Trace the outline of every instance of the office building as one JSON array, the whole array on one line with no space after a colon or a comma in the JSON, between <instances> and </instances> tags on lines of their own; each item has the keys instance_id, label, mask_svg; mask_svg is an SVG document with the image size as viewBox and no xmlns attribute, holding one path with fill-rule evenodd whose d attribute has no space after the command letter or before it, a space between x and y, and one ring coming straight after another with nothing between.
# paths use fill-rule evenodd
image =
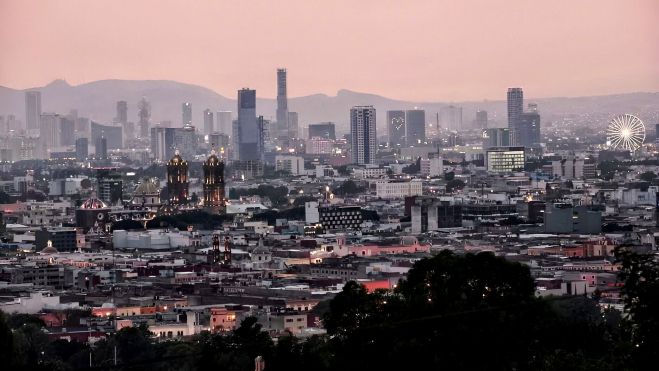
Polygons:
<instances>
[{"instance_id":1,"label":"office building","mask_svg":"<svg viewBox=\"0 0 659 371\"><path fill-rule=\"evenodd\" d=\"M440 157L433 157L435 158L424 159L420 159L420 173L422 176L437 177L443 175L443 159Z\"/></svg>"},{"instance_id":2,"label":"office building","mask_svg":"<svg viewBox=\"0 0 659 371\"><path fill-rule=\"evenodd\" d=\"M148 138L150 126L151 106L149 100L148 102L144 96L138 104L138 125L139 133L141 138Z\"/></svg>"},{"instance_id":3,"label":"office building","mask_svg":"<svg viewBox=\"0 0 659 371\"><path fill-rule=\"evenodd\" d=\"M115 123L126 124L128 121L128 109L127 102L122 100L123 101L118 101L116 104L116 112Z\"/></svg>"},{"instance_id":4,"label":"office building","mask_svg":"<svg viewBox=\"0 0 659 371\"><path fill-rule=\"evenodd\" d=\"M483 110L478 110L476 113L476 117L474 123L474 128L477 129L487 129L488 127L488 112Z\"/></svg>"},{"instance_id":5,"label":"office building","mask_svg":"<svg viewBox=\"0 0 659 371\"><path fill-rule=\"evenodd\" d=\"M122 127L120 126L103 125L92 121L91 126L91 132L90 139L92 143L96 143L97 139L102 137L106 138L107 142L107 149L123 149L123 134Z\"/></svg>"},{"instance_id":6,"label":"office building","mask_svg":"<svg viewBox=\"0 0 659 371\"><path fill-rule=\"evenodd\" d=\"M214 132L215 130L214 125L214 121L213 112L209 109L207 109L203 111L204 123L204 134L208 135Z\"/></svg>"},{"instance_id":7,"label":"office building","mask_svg":"<svg viewBox=\"0 0 659 371\"><path fill-rule=\"evenodd\" d=\"M402 199L406 197L422 195L422 180L414 179L410 181L396 181L380 182L376 183L376 197L384 199Z\"/></svg>"},{"instance_id":8,"label":"office building","mask_svg":"<svg viewBox=\"0 0 659 371\"><path fill-rule=\"evenodd\" d=\"M289 117L287 95L287 69L277 69L277 98L276 121L277 119L276 128L276 133L274 133L273 137L283 137L288 136L288 129Z\"/></svg>"},{"instance_id":9,"label":"office building","mask_svg":"<svg viewBox=\"0 0 659 371\"><path fill-rule=\"evenodd\" d=\"M196 133L196 128L193 126L188 124L181 128L173 128L174 132L174 136L173 147L175 150L179 150L182 156L187 159L193 159L197 155L198 145L198 137Z\"/></svg>"},{"instance_id":10,"label":"office building","mask_svg":"<svg viewBox=\"0 0 659 371\"><path fill-rule=\"evenodd\" d=\"M120 174L116 173L115 169L105 168L97 168L97 191L98 199L109 205L115 205L122 202L123 195L123 182Z\"/></svg>"},{"instance_id":11,"label":"office building","mask_svg":"<svg viewBox=\"0 0 659 371\"><path fill-rule=\"evenodd\" d=\"M544 219L545 233L568 234L599 234L602 230L602 216L600 211L591 210L586 206L573 206L571 203L558 202L554 203L547 203L545 207Z\"/></svg>"},{"instance_id":12,"label":"office building","mask_svg":"<svg viewBox=\"0 0 659 371\"><path fill-rule=\"evenodd\" d=\"M26 130L33 130L40 129L41 109L41 91L27 91L25 94L26 123Z\"/></svg>"},{"instance_id":13,"label":"office building","mask_svg":"<svg viewBox=\"0 0 659 371\"><path fill-rule=\"evenodd\" d=\"M188 125L192 125L192 108L191 103L187 102L183 102L185 103L182 103L182 124L183 126Z\"/></svg>"},{"instance_id":14,"label":"office building","mask_svg":"<svg viewBox=\"0 0 659 371\"><path fill-rule=\"evenodd\" d=\"M40 229L35 232L35 247L36 251L40 251L46 248L53 248L60 252L72 252L77 249L76 236L76 228L65 228L61 227L45 228Z\"/></svg>"},{"instance_id":15,"label":"office building","mask_svg":"<svg viewBox=\"0 0 659 371\"><path fill-rule=\"evenodd\" d=\"M70 146L74 145L75 141L75 122L73 118L69 116L61 117L60 123L59 140L59 146Z\"/></svg>"},{"instance_id":16,"label":"office building","mask_svg":"<svg viewBox=\"0 0 659 371\"><path fill-rule=\"evenodd\" d=\"M232 111L218 111L216 114L216 127L215 127L217 131L228 136L232 135Z\"/></svg>"},{"instance_id":17,"label":"office building","mask_svg":"<svg viewBox=\"0 0 659 371\"><path fill-rule=\"evenodd\" d=\"M390 111L387 111L387 118L386 120L388 132L388 142L390 147L403 146L406 144L406 132L405 111L399 110L394 110Z\"/></svg>"},{"instance_id":18,"label":"office building","mask_svg":"<svg viewBox=\"0 0 659 371\"><path fill-rule=\"evenodd\" d=\"M228 135L222 133L214 132L208 136L208 143L212 149L218 149L222 151L226 151L230 143L230 139ZM221 156L224 153L220 153Z\"/></svg>"},{"instance_id":19,"label":"office building","mask_svg":"<svg viewBox=\"0 0 659 371\"><path fill-rule=\"evenodd\" d=\"M515 128L517 139L517 145L527 147L532 147L537 146L540 142L540 116L537 110L532 112L526 112L522 113L518 116Z\"/></svg>"},{"instance_id":20,"label":"office building","mask_svg":"<svg viewBox=\"0 0 659 371\"><path fill-rule=\"evenodd\" d=\"M87 138L79 138L75 140L76 160L79 161L85 161L87 158L89 153L88 152L89 143Z\"/></svg>"},{"instance_id":21,"label":"office building","mask_svg":"<svg viewBox=\"0 0 659 371\"><path fill-rule=\"evenodd\" d=\"M44 155L51 150L55 150L60 144L60 134L62 117L58 114L52 113L42 113L39 120L39 137Z\"/></svg>"},{"instance_id":22,"label":"office building","mask_svg":"<svg viewBox=\"0 0 659 371\"><path fill-rule=\"evenodd\" d=\"M492 172L508 172L523 171L525 166L525 152L524 147L493 147L486 150L486 163L487 171Z\"/></svg>"},{"instance_id":23,"label":"office building","mask_svg":"<svg viewBox=\"0 0 659 371\"><path fill-rule=\"evenodd\" d=\"M188 178L188 163L181 157L179 152L177 150L174 156L167 162L167 178L168 200L170 205L180 206L186 204L188 200L189 183Z\"/></svg>"},{"instance_id":24,"label":"office building","mask_svg":"<svg viewBox=\"0 0 659 371\"><path fill-rule=\"evenodd\" d=\"M335 124L332 122L322 122L324 123L312 124L308 126L308 139L317 138L321 138L325 139L336 140L335 128Z\"/></svg>"},{"instance_id":25,"label":"office building","mask_svg":"<svg viewBox=\"0 0 659 371\"><path fill-rule=\"evenodd\" d=\"M236 145L235 151L237 155L235 159L242 161L262 161L262 127L260 127L256 114L256 91L245 88L238 91L238 118L234 127L234 141Z\"/></svg>"},{"instance_id":26,"label":"office building","mask_svg":"<svg viewBox=\"0 0 659 371\"><path fill-rule=\"evenodd\" d=\"M151 128L151 155L155 160L165 162L174 155L175 147L174 149L175 128L170 128L158 126Z\"/></svg>"},{"instance_id":27,"label":"office building","mask_svg":"<svg viewBox=\"0 0 659 371\"><path fill-rule=\"evenodd\" d=\"M462 227L462 205L452 203L448 201L440 201L433 197L414 197L410 206L411 228L411 232L417 234L431 231L435 231L442 228L451 228Z\"/></svg>"},{"instance_id":28,"label":"office building","mask_svg":"<svg viewBox=\"0 0 659 371\"><path fill-rule=\"evenodd\" d=\"M406 142L408 146L417 146L425 144L426 138L426 132L425 111L423 110L415 109L413 110L407 110L405 113Z\"/></svg>"},{"instance_id":29,"label":"office building","mask_svg":"<svg viewBox=\"0 0 659 371\"><path fill-rule=\"evenodd\" d=\"M523 112L523 92L522 88L509 88L507 94L507 103L508 123L508 127L512 129L516 128L519 117Z\"/></svg>"},{"instance_id":30,"label":"office building","mask_svg":"<svg viewBox=\"0 0 659 371\"><path fill-rule=\"evenodd\" d=\"M319 138L321 137L315 137L306 141L306 154L324 155L328 155L332 154L334 147L334 140Z\"/></svg>"},{"instance_id":31,"label":"office building","mask_svg":"<svg viewBox=\"0 0 659 371\"><path fill-rule=\"evenodd\" d=\"M483 140L483 148L498 147L507 147L516 145L517 142L516 135L517 134L515 130L507 128L492 128L483 130L482 134Z\"/></svg>"},{"instance_id":32,"label":"office building","mask_svg":"<svg viewBox=\"0 0 659 371\"><path fill-rule=\"evenodd\" d=\"M95 144L95 159L98 160L107 160L108 158L107 138L101 136L96 139Z\"/></svg>"},{"instance_id":33,"label":"office building","mask_svg":"<svg viewBox=\"0 0 659 371\"><path fill-rule=\"evenodd\" d=\"M213 150L210 155L203 164L203 206L215 210L221 211L224 209L225 201L225 189L224 168L224 164L216 155Z\"/></svg>"},{"instance_id":34,"label":"office building","mask_svg":"<svg viewBox=\"0 0 659 371\"><path fill-rule=\"evenodd\" d=\"M350 109L350 114L351 120L350 124L351 132L351 148L352 162L356 164L374 164L376 161L375 157L377 148L376 117L376 109L372 106L357 106Z\"/></svg>"},{"instance_id":35,"label":"office building","mask_svg":"<svg viewBox=\"0 0 659 371\"><path fill-rule=\"evenodd\" d=\"M363 221L362 211L360 206L320 206L318 209L318 217L319 223L325 232L330 232L346 230L359 230Z\"/></svg>"},{"instance_id":36,"label":"office building","mask_svg":"<svg viewBox=\"0 0 659 371\"><path fill-rule=\"evenodd\" d=\"M288 137L291 138L298 138L299 124L299 117L298 112L289 112L288 115Z\"/></svg>"},{"instance_id":37,"label":"office building","mask_svg":"<svg viewBox=\"0 0 659 371\"><path fill-rule=\"evenodd\" d=\"M304 158L298 156L282 155L276 155L275 158L275 171L282 171L295 176L303 174L305 169L304 164Z\"/></svg>"},{"instance_id":38,"label":"office building","mask_svg":"<svg viewBox=\"0 0 659 371\"><path fill-rule=\"evenodd\" d=\"M462 124L462 114L463 112L462 107L457 107L452 105L446 106L448 107L443 107L440 111L441 120L445 129L455 131L463 129Z\"/></svg>"}]
</instances>

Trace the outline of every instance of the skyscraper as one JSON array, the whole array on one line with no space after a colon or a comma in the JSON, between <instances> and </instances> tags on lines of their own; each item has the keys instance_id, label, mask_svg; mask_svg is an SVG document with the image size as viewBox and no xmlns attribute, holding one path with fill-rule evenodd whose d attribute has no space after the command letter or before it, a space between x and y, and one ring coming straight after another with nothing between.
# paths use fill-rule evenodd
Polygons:
<instances>
[{"instance_id":1,"label":"skyscraper","mask_svg":"<svg viewBox=\"0 0 659 371\"><path fill-rule=\"evenodd\" d=\"M508 123L508 127L513 129L516 128L517 121L519 117L523 112L523 92L522 88L509 88L507 94L507 103Z\"/></svg>"},{"instance_id":2,"label":"skyscraper","mask_svg":"<svg viewBox=\"0 0 659 371\"><path fill-rule=\"evenodd\" d=\"M288 120L287 89L287 70L282 68L283 69L277 69L277 107L276 112L277 128L277 132L275 136L279 137L288 136Z\"/></svg>"},{"instance_id":3,"label":"skyscraper","mask_svg":"<svg viewBox=\"0 0 659 371\"><path fill-rule=\"evenodd\" d=\"M425 142L426 138L426 134L425 111L423 110L415 109L413 110L407 110L405 114L406 140L408 146L417 146Z\"/></svg>"},{"instance_id":4,"label":"skyscraper","mask_svg":"<svg viewBox=\"0 0 659 371\"><path fill-rule=\"evenodd\" d=\"M145 97L143 97L138 104L138 114L139 122L138 120L139 129L139 133L141 138L148 138L149 134L149 130L151 110L151 104L147 101Z\"/></svg>"},{"instance_id":5,"label":"skyscraper","mask_svg":"<svg viewBox=\"0 0 659 371\"><path fill-rule=\"evenodd\" d=\"M186 124L183 128L174 128L174 148L179 151L183 157L189 159L193 159L197 155L198 139L196 132L196 128L190 124Z\"/></svg>"},{"instance_id":6,"label":"skyscraper","mask_svg":"<svg viewBox=\"0 0 659 371\"><path fill-rule=\"evenodd\" d=\"M191 103L187 102L186 102L182 104L182 125L185 125L192 124L192 108Z\"/></svg>"},{"instance_id":7,"label":"skyscraper","mask_svg":"<svg viewBox=\"0 0 659 371\"><path fill-rule=\"evenodd\" d=\"M443 124L446 129L456 131L462 129L462 107L457 107L452 105L446 106L448 107L443 107L440 111L440 115L442 119Z\"/></svg>"},{"instance_id":8,"label":"skyscraper","mask_svg":"<svg viewBox=\"0 0 659 371\"><path fill-rule=\"evenodd\" d=\"M42 113L40 117L39 122L40 140L43 147L47 150L54 150L55 148L60 146L60 140L61 122L62 118L59 114L51 113Z\"/></svg>"},{"instance_id":9,"label":"skyscraper","mask_svg":"<svg viewBox=\"0 0 659 371\"><path fill-rule=\"evenodd\" d=\"M232 111L218 111L216 115L216 123L215 130L221 133L228 135L232 135Z\"/></svg>"},{"instance_id":10,"label":"skyscraper","mask_svg":"<svg viewBox=\"0 0 659 371\"><path fill-rule=\"evenodd\" d=\"M214 130L214 121L213 112L209 109L207 109L203 111L204 123L204 134L210 134L215 131Z\"/></svg>"},{"instance_id":11,"label":"skyscraper","mask_svg":"<svg viewBox=\"0 0 659 371\"><path fill-rule=\"evenodd\" d=\"M76 160L79 161L84 161L87 159L88 155L88 139L83 137L84 138L79 138L75 140Z\"/></svg>"},{"instance_id":12,"label":"skyscraper","mask_svg":"<svg viewBox=\"0 0 659 371\"><path fill-rule=\"evenodd\" d=\"M519 115L517 119L517 123L515 129L517 137L517 145L527 147L532 147L540 143L540 114L535 110L534 112L524 112Z\"/></svg>"},{"instance_id":13,"label":"skyscraper","mask_svg":"<svg viewBox=\"0 0 659 371\"><path fill-rule=\"evenodd\" d=\"M188 175L188 163L180 155L179 151L176 151L174 156L167 162L167 178L168 200L171 205L182 205L187 203L189 186Z\"/></svg>"},{"instance_id":14,"label":"skyscraper","mask_svg":"<svg viewBox=\"0 0 659 371\"><path fill-rule=\"evenodd\" d=\"M406 130L405 115L405 111L399 110L395 110L391 111L387 111L387 126L389 141L389 146L404 146L406 142L405 141Z\"/></svg>"},{"instance_id":15,"label":"skyscraper","mask_svg":"<svg viewBox=\"0 0 659 371\"><path fill-rule=\"evenodd\" d=\"M75 122L72 117L66 116L61 117L60 123L59 138L59 146L69 146L74 145L75 137Z\"/></svg>"},{"instance_id":16,"label":"skyscraper","mask_svg":"<svg viewBox=\"0 0 659 371\"><path fill-rule=\"evenodd\" d=\"M298 112L289 112L288 115L288 137L291 138L298 138L298 132L299 122L298 124L299 117Z\"/></svg>"},{"instance_id":17,"label":"skyscraper","mask_svg":"<svg viewBox=\"0 0 659 371\"><path fill-rule=\"evenodd\" d=\"M475 128L478 129L487 129L488 125L488 115L487 111L482 110L478 110L476 113L476 117L474 123Z\"/></svg>"},{"instance_id":18,"label":"skyscraper","mask_svg":"<svg viewBox=\"0 0 659 371\"><path fill-rule=\"evenodd\" d=\"M161 161L165 161L173 156L175 152L174 147L174 141L176 128L170 128L158 126L151 128L151 154L155 160Z\"/></svg>"},{"instance_id":19,"label":"skyscraper","mask_svg":"<svg viewBox=\"0 0 659 371\"><path fill-rule=\"evenodd\" d=\"M237 154L236 159L241 161L256 160L260 161L262 152L261 144L262 142L262 133L257 122L256 111L256 91L246 88L244 88L238 91L238 118L235 126L234 141L237 145Z\"/></svg>"},{"instance_id":20,"label":"skyscraper","mask_svg":"<svg viewBox=\"0 0 659 371\"><path fill-rule=\"evenodd\" d=\"M26 129L31 130L40 129L41 105L41 91L27 91L25 94L26 120Z\"/></svg>"},{"instance_id":21,"label":"skyscraper","mask_svg":"<svg viewBox=\"0 0 659 371\"><path fill-rule=\"evenodd\" d=\"M126 124L128 121L128 109L127 102L125 101L118 101L116 104L116 113L115 122L117 123Z\"/></svg>"},{"instance_id":22,"label":"skyscraper","mask_svg":"<svg viewBox=\"0 0 659 371\"><path fill-rule=\"evenodd\" d=\"M108 158L107 151L108 147L106 138L102 136L101 136L96 139L95 146L95 159L98 160L107 160Z\"/></svg>"},{"instance_id":23,"label":"skyscraper","mask_svg":"<svg viewBox=\"0 0 659 371\"><path fill-rule=\"evenodd\" d=\"M350 109L351 144L352 162L358 164L371 164L375 163L375 156L377 147L376 118L376 109L372 106L357 106Z\"/></svg>"}]
</instances>

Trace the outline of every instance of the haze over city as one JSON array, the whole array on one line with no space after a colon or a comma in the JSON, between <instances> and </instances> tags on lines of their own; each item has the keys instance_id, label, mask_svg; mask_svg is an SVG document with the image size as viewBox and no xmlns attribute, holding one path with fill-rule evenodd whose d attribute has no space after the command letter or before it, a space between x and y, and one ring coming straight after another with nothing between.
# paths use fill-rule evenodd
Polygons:
<instances>
[{"instance_id":1,"label":"haze over city","mask_svg":"<svg viewBox=\"0 0 659 371\"><path fill-rule=\"evenodd\" d=\"M659 366L659 0L485 1L366 0L30 1L0 0L0 364L3 370L294 371L421 370L656 371Z\"/></svg>"},{"instance_id":2,"label":"haze over city","mask_svg":"<svg viewBox=\"0 0 659 371\"><path fill-rule=\"evenodd\" d=\"M659 2L652 0L510 1L247 1L229 2L207 1L35 1L5 0L0 3L0 85L20 89L38 87L60 78L74 85L103 79L172 80L204 86L226 96L233 96L236 89L246 86L256 89L261 97L274 97L272 86L272 68L285 65L291 72L290 97L319 93L334 95L339 88L371 93L397 99L420 101L459 101L503 98L502 92L509 86L524 85L534 98L561 96L583 96L659 90Z\"/></svg>"}]
</instances>

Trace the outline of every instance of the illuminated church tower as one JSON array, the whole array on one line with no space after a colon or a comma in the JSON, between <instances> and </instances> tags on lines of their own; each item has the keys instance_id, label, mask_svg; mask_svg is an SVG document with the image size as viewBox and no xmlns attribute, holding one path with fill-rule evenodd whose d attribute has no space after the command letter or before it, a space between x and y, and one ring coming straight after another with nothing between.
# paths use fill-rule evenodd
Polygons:
<instances>
[{"instance_id":1,"label":"illuminated church tower","mask_svg":"<svg viewBox=\"0 0 659 371\"><path fill-rule=\"evenodd\" d=\"M225 201L225 191L224 168L224 164L217 156L213 150L211 154L203 164L203 207L210 208L220 211L224 211Z\"/></svg>"},{"instance_id":2,"label":"illuminated church tower","mask_svg":"<svg viewBox=\"0 0 659 371\"><path fill-rule=\"evenodd\" d=\"M187 161L183 160L178 150L177 150L172 158L167 162L167 186L169 194L169 201L170 205L183 205L187 203L188 199L189 182L188 179L188 165Z\"/></svg>"}]
</instances>

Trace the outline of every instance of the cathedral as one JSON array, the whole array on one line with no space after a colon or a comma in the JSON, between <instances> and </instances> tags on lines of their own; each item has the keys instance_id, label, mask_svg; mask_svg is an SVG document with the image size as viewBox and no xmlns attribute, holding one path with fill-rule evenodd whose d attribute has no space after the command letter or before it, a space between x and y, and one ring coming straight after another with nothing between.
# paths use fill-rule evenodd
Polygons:
<instances>
[{"instance_id":1,"label":"cathedral","mask_svg":"<svg viewBox=\"0 0 659 371\"><path fill-rule=\"evenodd\" d=\"M168 199L170 205L181 206L187 204L188 200L189 183L188 178L188 163L180 155L179 151L177 150L174 156L167 162L167 186L169 195Z\"/></svg>"},{"instance_id":2,"label":"cathedral","mask_svg":"<svg viewBox=\"0 0 659 371\"><path fill-rule=\"evenodd\" d=\"M218 157L213 150L210 155L203 164L203 206L206 208L218 211L224 211L225 203L225 189L224 168L224 164Z\"/></svg>"}]
</instances>

